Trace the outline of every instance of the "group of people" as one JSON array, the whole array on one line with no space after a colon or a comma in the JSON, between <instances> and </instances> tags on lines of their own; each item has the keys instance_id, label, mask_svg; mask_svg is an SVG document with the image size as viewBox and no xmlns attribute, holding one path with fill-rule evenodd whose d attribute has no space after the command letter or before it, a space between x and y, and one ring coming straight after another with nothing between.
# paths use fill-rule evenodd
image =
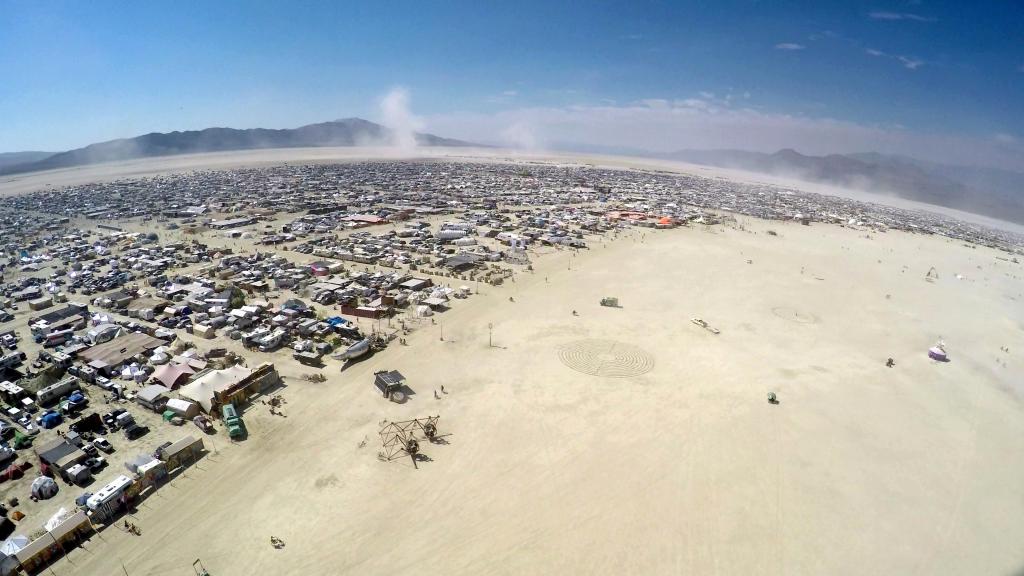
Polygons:
<instances>
[{"instance_id":1,"label":"group of people","mask_svg":"<svg viewBox=\"0 0 1024 576\"><path fill-rule=\"evenodd\" d=\"M124 520L124 529L128 532L135 535L141 536L141 530L133 523L128 522L130 521Z\"/></svg>"}]
</instances>

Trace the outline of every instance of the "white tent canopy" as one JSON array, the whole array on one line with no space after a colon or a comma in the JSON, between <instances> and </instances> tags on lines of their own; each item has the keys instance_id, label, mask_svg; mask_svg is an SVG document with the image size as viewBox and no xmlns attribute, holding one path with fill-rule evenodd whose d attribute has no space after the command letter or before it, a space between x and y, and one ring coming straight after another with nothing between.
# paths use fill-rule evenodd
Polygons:
<instances>
[{"instance_id":1,"label":"white tent canopy","mask_svg":"<svg viewBox=\"0 0 1024 576\"><path fill-rule=\"evenodd\" d=\"M65 520L69 519L72 515L66 508L62 507L44 524L45 530L52 531L61 525Z\"/></svg>"},{"instance_id":2,"label":"white tent canopy","mask_svg":"<svg viewBox=\"0 0 1024 576\"><path fill-rule=\"evenodd\" d=\"M211 412L215 393L229 388L250 375L253 370L238 365L222 370L212 370L200 376L179 389L179 395L197 403L207 412Z\"/></svg>"},{"instance_id":3,"label":"white tent canopy","mask_svg":"<svg viewBox=\"0 0 1024 576\"><path fill-rule=\"evenodd\" d=\"M7 556L12 556L29 544L29 538L23 535L12 535L10 538L0 543L0 553L1 553Z\"/></svg>"}]
</instances>

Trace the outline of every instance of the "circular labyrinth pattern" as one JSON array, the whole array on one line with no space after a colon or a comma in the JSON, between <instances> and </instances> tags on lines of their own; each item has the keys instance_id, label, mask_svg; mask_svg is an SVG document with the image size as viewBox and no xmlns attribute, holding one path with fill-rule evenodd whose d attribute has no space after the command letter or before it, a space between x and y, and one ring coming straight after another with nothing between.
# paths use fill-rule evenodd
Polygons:
<instances>
[{"instance_id":1,"label":"circular labyrinth pattern","mask_svg":"<svg viewBox=\"0 0 1024 576\"><path fill-rule=\"evenodd\" d=\"M582 373L601 377L620 378L639 376L651 370L654 365L654 357L638 347L625 343L609 340L587 339L569 343L559 348L559 358L566 366Z\"/></svg>"},{"instance_id":2,"label":"circular labyrinth pattern","mask_svg":"<svg viewBox=\"0 0 1024 576\"><path fill-rule=\"evenodd\" d=\"M776 307L772 309L773 314L783 319L803 324L817 324L819 321L818 317L813 314L801 312L791 307Z\"/></svg>"}]
</instances>

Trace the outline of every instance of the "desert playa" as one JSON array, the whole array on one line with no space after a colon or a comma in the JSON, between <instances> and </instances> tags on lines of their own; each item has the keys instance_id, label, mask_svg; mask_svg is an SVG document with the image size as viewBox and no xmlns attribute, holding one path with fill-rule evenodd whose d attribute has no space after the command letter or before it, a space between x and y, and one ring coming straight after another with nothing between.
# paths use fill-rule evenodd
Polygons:
<instances>
[{"instance_id":1,"label":"desert playa","mask_svg":"<svg viewBox=\"0 0 1024 576\"><path fill-rule=\"evenodd\" d=\"M141 504L132 516L143 536L106 529L52 567L52 574L188 574L195 558L216 576L239 574L1012 574L1024 569L1024 394L1020 354L1024 352L1024 269L997 251L940 237L741 218L727 225L625 230L580 250L532 247L534 266L498 288L493 286L412 331L407 346L395 347L315 383L300 379L303 370L281 353L276 362L286 383L287 418L247 410L248 441L229 444L221 434L206 457ZM424 460L379 461L379 430L386 422L437 415L442 442L423 445ZM371 384L377 370L400 370L415 393L404 405L385 401ZM943 340L950 361L929 360L928 348ZM620 308L599 305L607 296L618 297Z\"/></svg>"}]
</instances>

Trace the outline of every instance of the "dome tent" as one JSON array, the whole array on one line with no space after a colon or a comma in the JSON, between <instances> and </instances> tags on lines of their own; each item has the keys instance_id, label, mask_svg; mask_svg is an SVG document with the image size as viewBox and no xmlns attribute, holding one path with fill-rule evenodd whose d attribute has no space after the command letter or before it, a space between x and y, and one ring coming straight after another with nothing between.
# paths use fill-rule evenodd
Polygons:
<instances>
[{"instance_id":1,"label":"dome tent","mask_svg":"<svg viewBox=\"0 0 1024 576\"><path fill-rule=\"evenodd\" d=\"M31 485L31 495L39 499L48 499L57 494L59 488L54 479L46 476L40 476L33 481Z\"/></svg>"}]
</instances>

